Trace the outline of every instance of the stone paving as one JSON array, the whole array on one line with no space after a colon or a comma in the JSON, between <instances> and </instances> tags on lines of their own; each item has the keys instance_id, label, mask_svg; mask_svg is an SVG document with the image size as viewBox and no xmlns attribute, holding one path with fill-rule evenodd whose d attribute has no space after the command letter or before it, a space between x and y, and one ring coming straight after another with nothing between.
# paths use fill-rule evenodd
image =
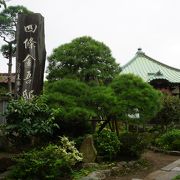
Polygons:
<instances>
[{"instance_id":1,"label":"stone paving","mask_svg":"<svg viewBox=\"0 0 180 180\"><path fill-rule=\"evenodd\" d=\"M146 177L145 176L144 180L172 180L175 176L180 175L180 159L176 160L178 161L175 161L172 163L162 168L161 169L151 173Z\"/></svg>"}]
</instances>

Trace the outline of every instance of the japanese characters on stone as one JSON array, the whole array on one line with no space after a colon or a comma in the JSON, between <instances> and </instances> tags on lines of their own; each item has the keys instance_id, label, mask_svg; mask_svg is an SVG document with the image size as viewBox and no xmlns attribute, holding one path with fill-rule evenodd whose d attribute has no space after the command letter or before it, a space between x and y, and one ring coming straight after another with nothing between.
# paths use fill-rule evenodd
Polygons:
<instances>
[{"instance_id":1,"label":"japanese characters on stone","mask_svg":"<svg viewBox=\"0 0 180 180\"><path fill-rule=\"evenodd\" d=\"M32 80L33 70L34 70L33 66L35 66L35 62L33 61L36 61L35 57L33 57L33 50L37 47L35 46L36 42L32 36L30 34L30 37L25 39L24 42L24 48L29 50L30 53L28 54L27 55L23 61L24 69L24 73L23 78L24 76L23 82L24 80L23 86L24 86L22 95L25 99L29 99L33 98L34 90L32 88ZM31 25L24 26L24 31L28 33L35 33L36 29L37 29L37 25L29 24Z\"/></svg>"},{"instance_id":2,"label":"japanese characters on stone","mask_svg":"<svg viewBox=\"0 0 180 180\"><path fill-rule=\"evenodd\" d=\"M45 51L44 36L40 36L45 34L44 33L44 21L43 17L39 14L27 15L22 15L22 13L19 17L19 24L17 30L17 54L16 75L16 91L18 95L23 96L26 100L33 98L34 96L39 94L42 88L45 60ZM41 28L38 27L41 25ZM43 21L43 23L41 22L39 21ZM41 33L40 35L38 34ZM41 48L39 47L42 46Z\"/></svg>"}]
</instances>

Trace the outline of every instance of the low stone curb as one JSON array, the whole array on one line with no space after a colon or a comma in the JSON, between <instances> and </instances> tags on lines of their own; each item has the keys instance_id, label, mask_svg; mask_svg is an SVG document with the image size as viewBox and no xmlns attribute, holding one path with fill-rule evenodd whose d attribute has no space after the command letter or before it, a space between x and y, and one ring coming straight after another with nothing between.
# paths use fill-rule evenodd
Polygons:
<instances>
[{"instance_id":1,"label":"low stone curb","mask_svg":"<svg viewBox=\"0 0 180 180\"><path fill-rule=\"evenodd\" d=\"M168 151L161 149L160 149L156 147L152 146L150 147L149 148L149 149L155 152L158 152L167 154L172 155L180 156L180 151Z\"/></svg>"}]
</instances>

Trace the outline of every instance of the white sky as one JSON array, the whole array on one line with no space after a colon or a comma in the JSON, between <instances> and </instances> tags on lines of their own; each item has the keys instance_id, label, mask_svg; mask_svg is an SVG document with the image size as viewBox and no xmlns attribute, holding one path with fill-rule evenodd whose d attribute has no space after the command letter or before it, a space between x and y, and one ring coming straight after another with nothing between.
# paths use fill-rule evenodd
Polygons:
<instances>
[{"instance_id":1,"label":"white sky","mask_svg":"<svg viewBox=\"0 0 180 180\"><path fill-rule=\"evenodd\" d=\"M133 58L138 48L141 47L144 52L149 56L161 62L180 69L180 24L179 20L180 14L180 0L13 0L8 3L8 5L23 5L34 12L41 13L45 19L45 34L47 55L51 54L53 48L55 48L62 44L70 42L72 39L86 35L105 43L111 49L112 53L116 60L121 66L125 64ZM0 60L0 72L7 72L7 61Z\"/></svg>"}]
</instances>

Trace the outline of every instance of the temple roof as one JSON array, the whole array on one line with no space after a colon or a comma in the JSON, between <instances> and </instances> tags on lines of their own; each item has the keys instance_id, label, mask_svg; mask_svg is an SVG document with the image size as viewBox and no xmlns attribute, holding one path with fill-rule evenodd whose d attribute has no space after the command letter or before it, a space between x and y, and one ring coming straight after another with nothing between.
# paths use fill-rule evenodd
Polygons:
<instances>
[{"instance_id":1,"label":"temple roof","mask_svg":"<svg viewBox=\"0 0 180 180\"><path fill-rule=\"evenodd\" d=\"M0 83L7 83L8 81L8 73L0 73ZM15 73L12 73L12 78L11 82L14 83L15 81Z\"/></svg>"},{"instance_id":2,"label":"temple roof","mask_svg":"<svg viewBox=\"0 0 180 180\"><path fill-rule=\"evenodd\" d=\"M132 73L141 77L144 81L149 82L155 79L165 79L172 83L180 83L180 69L174 68L160 62L148 56L139 48L138 51L133 59L123 66L122 69L121 73Z\"/></svg>"}]
</instances>

